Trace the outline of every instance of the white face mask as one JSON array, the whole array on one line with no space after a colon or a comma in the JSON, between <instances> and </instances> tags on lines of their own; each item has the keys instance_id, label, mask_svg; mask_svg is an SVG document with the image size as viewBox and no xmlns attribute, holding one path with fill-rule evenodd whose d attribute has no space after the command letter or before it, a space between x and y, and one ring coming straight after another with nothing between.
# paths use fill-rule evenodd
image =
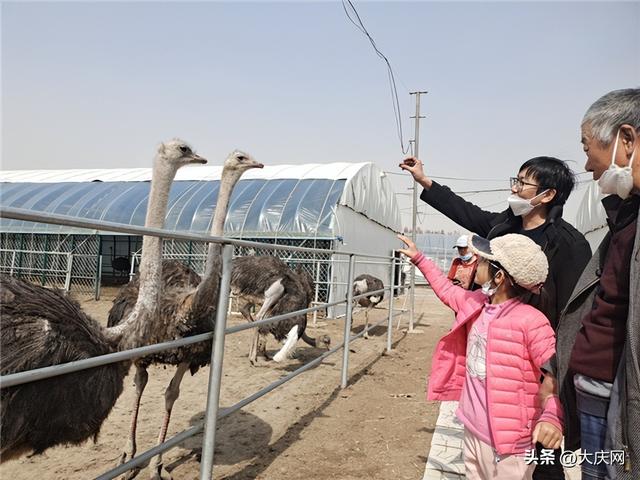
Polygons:
<instances>
[{"instance_id":1,"label":"white face mask","mask_svg":"<svg viewBox=\"0 0 640 480\"><path fill-rule=\"evenodd\" d=\"M623 167L618 166L615 162L620 131L618 129L613 151L611 165L601 176L598 182L602 194L607 195L614 194L625 200L630 194L633 187L632 166L635 154L635 148L627 166Z\"/></svg>"},{"instance_id":2,"label":"white face mask","mask_svg":"<svg viewBox=\"0 0 640 480\"><path fill-rule=\"evenodd\" d=\"M489 297L493 296L496 292L498 288L498 287L491 288L491 281L488 281L482 284L482 293L488 297Z\"/></svg>"},{"instance_id":3,"label":"white face mask","mask_svg":"<svg viewBox=\"0 0 640 480\"><path fill-rule=\"evenodd\" d=\"M548 189L528 200L520 197L516 194L511 194L507 199L509 207L510 207L514 215L519 216L525 216L530 213L533 209L539 205L534 205L530 202L534 199L546 193Z\"/></svg>"},{"instance_id":4,"label":"white face mask","mask_svg":"<svg viewBox=\"0 0 640 480\"><path fill-rule=\"evenodd\" d=\"M465 255L459 255L459 258L463 261L467 262L467 261L471 260L471 259L473 255L472 253L469 253Z\"/></svg>"},{"instance_id":5,"label":"white face mask","mask_svg":"<svg viewBox=\"0 0 640 480\"><path fill-rule=\"evenodd\" d=\"M492 288L491 285L493 281L497 275L498 272L496 272L492 279L486 282L481 285L482 293L488 297L492 297L497 291L499 287L499 286Z\"/></svg>"}]
</instances>

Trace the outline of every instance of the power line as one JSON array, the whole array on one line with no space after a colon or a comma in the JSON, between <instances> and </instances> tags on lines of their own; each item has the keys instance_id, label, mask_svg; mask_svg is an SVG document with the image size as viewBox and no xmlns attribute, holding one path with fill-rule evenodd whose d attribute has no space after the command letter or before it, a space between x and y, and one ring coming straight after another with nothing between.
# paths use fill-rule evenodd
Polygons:
<instances>
[{"instance_id":1,"label":"power line","mask_svg":"<svg viewBox=\"0 0 640 480\"><path fill-rule=\"evenodd\" d=\"M368 38L377 55L385 61L387 67L392 96L392 101L397 130L402 153L407 154L409 150L408 146L405 150L403 135L400 108L394 73L390 63L386 56L379 50L374 40L369 33L363 23L356 9L351 0L342 0L342 5L347 17L358 29L362 33ZM352 18L347 8L347 4L355 15L357 22Z\"/></svg>"}]
</instances>

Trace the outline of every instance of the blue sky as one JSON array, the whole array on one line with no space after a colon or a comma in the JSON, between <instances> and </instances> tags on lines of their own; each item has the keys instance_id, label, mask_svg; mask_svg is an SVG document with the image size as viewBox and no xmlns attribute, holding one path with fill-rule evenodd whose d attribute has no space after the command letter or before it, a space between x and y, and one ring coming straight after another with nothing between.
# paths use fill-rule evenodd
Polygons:
<instances>
[{"instance_id":1,"label":"blue sky","mask_svg":"<svg viewBox=\"0 0 640 480\"><path fill-rule=\"evenodd\" d=\"M242 148L266 164L373 161L385 170L399 172L397 165L403 157L396 130L386 68L363 35L348 21L340 2L165 2L94 2L46 3L2 2L2 169L149 167L157 142L179 135L216 165L234 148ZM526 159L542 154L572 160L575 171L583 171L584 159L579 143L579 122L588 105L608 90L640 85L640 2L354 2L363 22L395 70L406 144L414 135L412 90L429 90L422 100L424 119L421 124L420 153L432 175L481 179L486 181L448 181L458 191L507 187L507 180ZM468 195L470 200L497 210L505 206L506 193ZM423 209L422 228L452 228L430 209ZM398 193L408 193L408 177L392 175ZM401 207L407 215L410 196L398 195ZM572 200L576 204L584 188Z\"/></svg>"}]
</instances>

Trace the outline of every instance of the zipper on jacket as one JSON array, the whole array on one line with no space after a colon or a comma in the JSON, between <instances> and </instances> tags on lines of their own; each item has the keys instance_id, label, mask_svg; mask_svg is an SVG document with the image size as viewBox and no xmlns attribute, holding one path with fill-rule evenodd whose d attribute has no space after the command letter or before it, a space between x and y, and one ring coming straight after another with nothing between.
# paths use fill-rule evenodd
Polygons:
<instances>
[{"instance_id":1,"label":"zipper on jacket","mask_svg":"<svg viewBox=\"0 0 640 480\"><path fill-rule=\"evenodd\" d=\"M623 444L624 458L624 472L628 473L629 472L631 471L631 462L627 445Z\"/></svg>"},{"instance_id":2,"label":"zipper on jacket","mask_svg":"<svg viewBox=\"0 0 640 480\"><path fill-rule=\"evenodd\" d=\"M498 314L487 326L487 330L486 359L486 375L485 379L487 392L487 414L489 410L490 401L489 396L490 389L488 388L489 382L489 360L490 356L489 347L491 337L492 325L497 319L502 317L509 311L515 307L519 303L514 301L514 303L501 311ZM489 415L488 421L489 427L491 431L491 435L494 446L497 445L495 434L495 430L492 424L492 417ZM500 458L496 448L493 448L496 463L500 462Z\"/></svg>"}]
</instances>

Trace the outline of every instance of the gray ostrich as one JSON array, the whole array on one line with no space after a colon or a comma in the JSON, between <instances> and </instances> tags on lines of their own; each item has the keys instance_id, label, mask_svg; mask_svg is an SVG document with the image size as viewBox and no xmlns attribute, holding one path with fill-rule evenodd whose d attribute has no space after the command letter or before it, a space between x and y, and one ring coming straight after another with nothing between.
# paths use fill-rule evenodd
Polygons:
<instances>
[{"instance_id":1,"label":"gray ostrich","mask_svg":"<svg viewBox=\"0 0 640 480\"><path fill-rule=\"evenodd\" d=\"M118 329L102 329L97 322L82 311L79 304L59 291L47 289L3 274L0 278L0 366L2 375L69 362L114 352L118 342L124 336L133 336L155 311L153 304L145 303L138 306L132 319ZM1 417L0 460L4 461L28 453L39 454L51 447L62 444L79 444L92 437L96 440L102 425L123 389L123 380L127 373L129 362L103 366L3 389L1 393ZM176 139L160 145L154 161L152 180L145 226L163 227L170 185L178 168L191 163L206 163L205 159L196 155L186 143ZM159 239L146 236L143 241L147 255L143 255L141 267L145 272L142 290L155 294L155 269L149 254Z\"/></svg>"},{"instance_id":2,"label":"gray ostrich","mask_svg":"<svg viewBox=\"0 0 640 480\"><path fill-rule=\"evenodd\" d=\"M161 252L157 252L158 265L162 265L162 280L159 289L163 294L159 302L159 316L145 325L145 329L134 336L123 336L120 345L121 349L182 338L212 331L216 315L221 273L221 245L212 242L208 248L205 269L202 279L189 268L175 261L161 261ZM209 365L211 358L211 340L144 357L135 361L136 373L134 379L136 394L132 411L131 429L126 447L121 457L121 463L130 460L136 453L136 428L140 401L148 380L147 367L152 364L176 365L176 371L165 392L165 414L158 438L158 444L165 441L173 406L179 395L179 387L185 373L189 370L193 376L202 366ZM222 236L230 198L235 185L245 170L264 167L245 152L234 151L225 160L216 207L210 234L214 236ZM138 281L134 280L121 289L115 300L109 315L108 326L118 328L126 317L143 295L142 288L138 291ZM172 475L162 466L162 454L152 458L149 468L152 478L170 479ZM139 470L133 470L128 475L128 479L136 476ZM140 282L144 278L141 271Z\"/></svg>"},{"instance_id":3,"label":"gray ostrich","mask_svg":"<svg viewBox=\"0 0 640 480\"><path fill-rule=\"evenodd\" d=\"M353 295L355 296L382 289L384 286L382 281L377 277L367 274L361 274L354 279L353 284ZM369 324L369 312L384 299L384 292L382 292L377 294L363 297L358 299L357 300L358 305L365 308L365 332L363 336L367 340L369 337L366 331Z\"/></svg>"},{"instance_id":4,"label":"gray ostrich","mask_svg":"<svg viewBox=\"0 0 640 480\"><path fill-rule=\"evenodd\" d=\"M313 281L308 273L300 267L292 271L285 262L275 256L247 256L234 259L231 282L233 291L241 300L240 312L250 322L254 321L250 311L252 306L258 303L263 303L254 320L260 320L268 316L275 316L307 308L313 299L314 295ZM266 352L266 336L270 333L279 341L284 341L284 345L273 358L277 363L290 356L296 343L300 339L311 346L330 349L330 338L324 335L316 339L306 336L307 314L302 314L297 316L253 329L249 358L252 365L257 365L259 355L268 360Z\"/></svg>"}]
</instances>

